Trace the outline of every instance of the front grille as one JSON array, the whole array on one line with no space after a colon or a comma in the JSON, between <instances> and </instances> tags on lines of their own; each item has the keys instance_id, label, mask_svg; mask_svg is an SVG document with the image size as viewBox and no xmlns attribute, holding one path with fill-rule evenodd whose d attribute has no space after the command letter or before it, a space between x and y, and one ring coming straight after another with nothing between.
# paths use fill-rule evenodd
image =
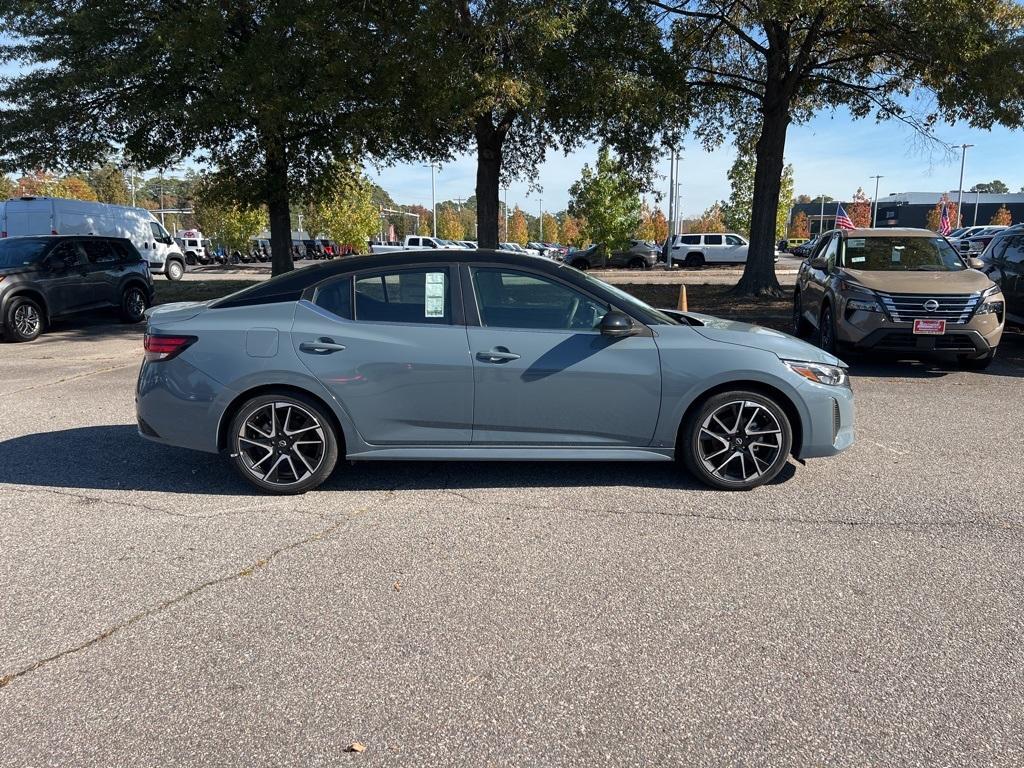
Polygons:
<instances>
[{"instance_id":1,"label":"front grille","mask_svg":"<svg viewBox=\"0 0 1024 768\"><path fill-rule=\"evenodd\" d=\"M877 292L884 307L894 322L907 322L917 319L943 319L952 324L962 324L968 321L980 301L980 293L964 294L914 294Z\"/></svg>"}]
</instances>

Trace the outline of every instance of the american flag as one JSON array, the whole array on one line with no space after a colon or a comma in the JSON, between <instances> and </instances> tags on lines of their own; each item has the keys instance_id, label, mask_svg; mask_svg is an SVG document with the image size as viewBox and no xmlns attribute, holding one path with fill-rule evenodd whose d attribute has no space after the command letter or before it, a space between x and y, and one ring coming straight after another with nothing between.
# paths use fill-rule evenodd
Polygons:
<instances>
[{"instance_id":1,"label":"american flag","mask_svg":"<svg viewBox=\"0 0 1024 768\"><path fill-rule=\"evenodd\" d=\"M952 229L948 208L948 204L944 201L942 206L939 231L942 235L947 236L951 233Z\"/></svg>"},{"instance_id":2,"label":"american flag","mask_svg":"<svg viewBox=\"0 0 1024 768\"><path fill-rule=\"evenodd\" d=\"M835 222L837 227L841 229L847 230L855 228L853 223L843 208L841 203L837 203L837 209Z\"/></svg>"}]
</instances>

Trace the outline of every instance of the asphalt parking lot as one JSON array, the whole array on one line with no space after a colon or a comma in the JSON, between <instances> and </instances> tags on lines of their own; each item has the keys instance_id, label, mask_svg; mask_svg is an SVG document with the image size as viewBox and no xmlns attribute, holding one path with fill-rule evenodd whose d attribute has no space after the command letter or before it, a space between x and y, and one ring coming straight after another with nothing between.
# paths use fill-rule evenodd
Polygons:
<instances>
[{"instance_id":1,"label":"asphalt parking lot","mask_svg":"<svg viewBox=\"0 0 1024 768\"><path fill-rule=\"evenodd\" d=\"M95 323L82 328L62 327L31 345L0 345L0 750L3 766L337 765L1021 765L1024 761L1024 338L1011 336L988 373L969 373L930 363L856 361L857 445L838 458L791 466L774 484L746 494L707 491L670 464L343 464L323 490L297 498L258 497L220 458L148 444L135 435L133 388L141 351L141 328Z\"/></svg>"}]
</instances>

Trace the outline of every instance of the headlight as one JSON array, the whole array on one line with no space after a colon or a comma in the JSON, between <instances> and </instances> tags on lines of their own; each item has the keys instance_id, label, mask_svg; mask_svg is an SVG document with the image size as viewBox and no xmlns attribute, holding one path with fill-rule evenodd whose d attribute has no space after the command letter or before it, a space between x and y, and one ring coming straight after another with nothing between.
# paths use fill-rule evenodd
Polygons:
<instances>
[{"instance_id":1,"label":"headlight","mask_svg":"<svg viewBox=\"0 0 1024 768\"><path fill-rule=\"evenodd\" d=\"M846 308L849 310L856 310L872 312L882 312L883 310L880 302L874 295L866 291L858 290L848 292L842 292L846 299Z\"/></svg>"},{"instance_id":2,"label":"headlight","mask_svg":"<svg viewBox=\"0 0 1024 768\"><path fill-rule=\"evenodd\" d=\"M999 286L993 285L982 294L982 302L975 310L975 315L986 314L995 314L1002 315L1004 308L1004 298Z\"/></svg>"},{"instance_id":3,"label":"headlight","mask_svg":"<svg viewBox=\"0 0 1024 768\"><path fill-rule=\"evenodd\" d=\"M849 386L849 378L846 369L842 367L810 362L784 360L783 363L793 372L813 382L833 386Z\"/></svg>"}]
</instances>

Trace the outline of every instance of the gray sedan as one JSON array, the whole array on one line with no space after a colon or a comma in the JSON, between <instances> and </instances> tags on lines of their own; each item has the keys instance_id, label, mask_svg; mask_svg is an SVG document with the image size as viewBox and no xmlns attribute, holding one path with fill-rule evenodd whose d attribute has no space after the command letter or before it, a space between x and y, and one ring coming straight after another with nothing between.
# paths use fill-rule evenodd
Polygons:
<instances>
[{"instance_id":1,"label":"gray sedan","mask_svg":"<svg viewBox=\"0 0 1024 768\"><path fill-rule=\"evenodd\" d=\"M342 457L354 460L506 460L671 461L678 458L703 483L727 490L745 490L772 480L792 456L802 459L834 455L853 442L853 398L845 365L835 357L790 336L763 328L700 315L658 311L609 285L556 261L498 251L408 251L324 264L289 273L214 302L165 305L151 310L136 397L139 432L153 441L214 453L226 452L242 476L267 493L300 493L320 485Z\"/></svg>"}]
</instances>

